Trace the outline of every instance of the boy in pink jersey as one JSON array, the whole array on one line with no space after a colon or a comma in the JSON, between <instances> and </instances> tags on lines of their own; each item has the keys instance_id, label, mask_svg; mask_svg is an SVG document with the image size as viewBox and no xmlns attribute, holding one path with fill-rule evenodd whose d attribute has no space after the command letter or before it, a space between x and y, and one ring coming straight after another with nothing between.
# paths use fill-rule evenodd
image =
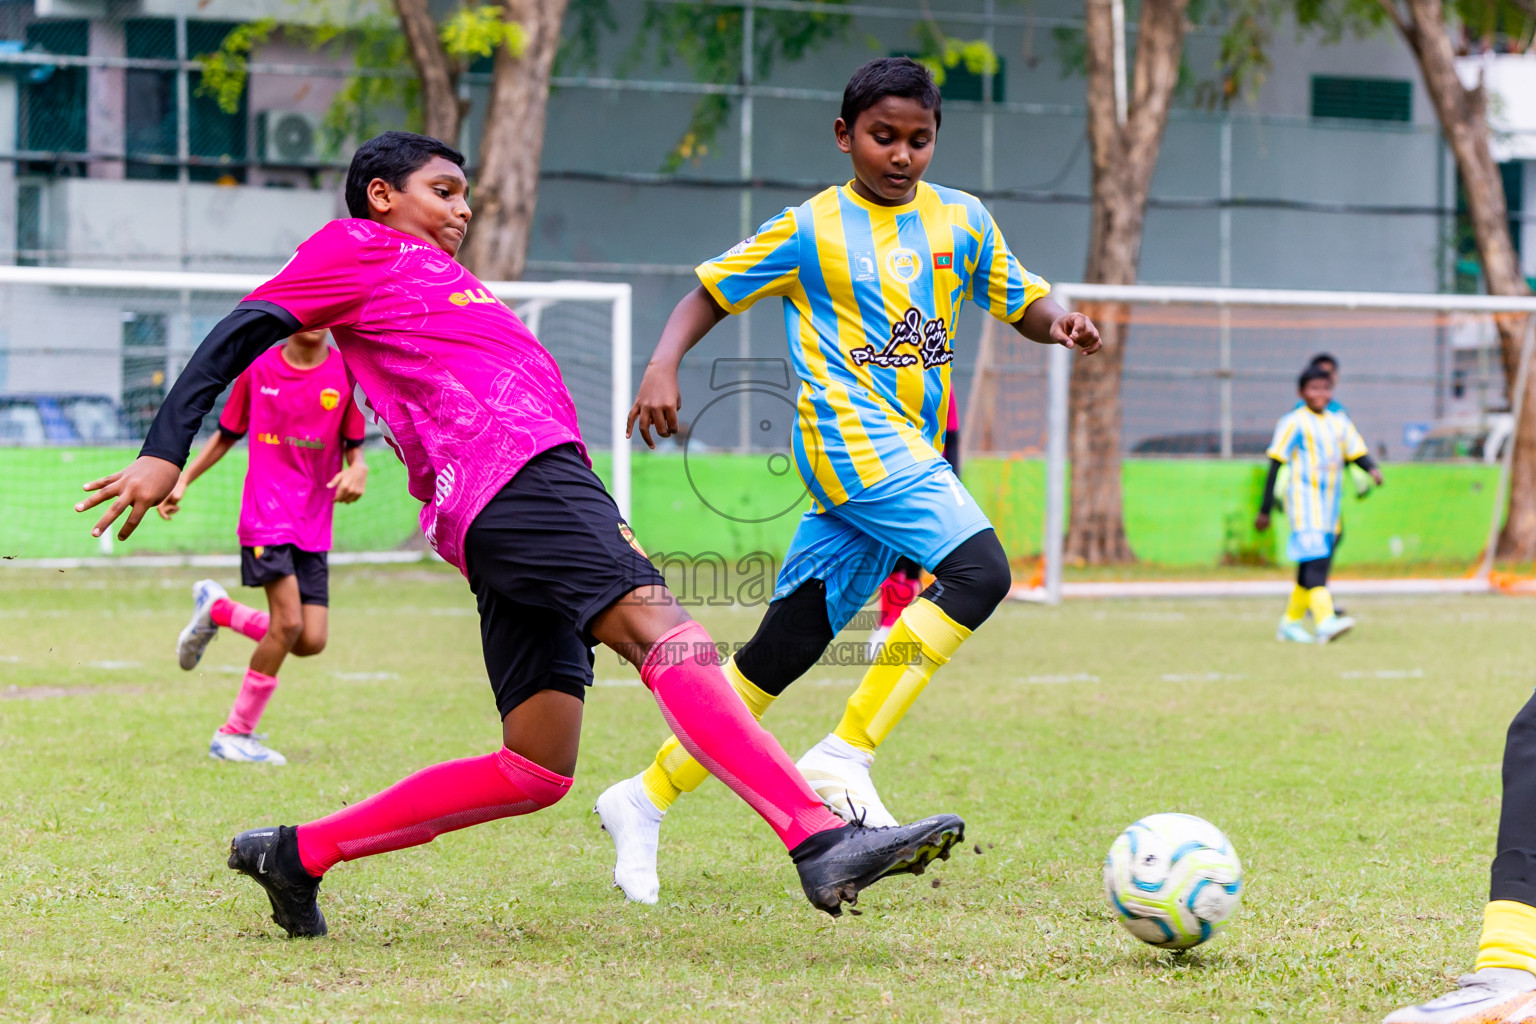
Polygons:
<instances>
[{"instance_id":1,"label":"boy in pink jersey","mask_svg":"<svg viewBox=\"0 0 1536 1024\"><path fill-rule=\"evenodd\" d=\"M242 686L227 720L210 741L209 754L215 759L283 765L286 759L255 736L255 728L277 684L277 672L289 652L301 657L321 653L327 641L328 563L334 504L354 502L363 495L368 469L361 450L365 424L353 400L343 357L327 345L325 331L304 331L262 354L234 383L219 422L218 432L184 471L158 511L168 521L177 511L188 487L245 436L250 436L249 458L237 535L242 548L242 584L266 589L269 610L265 613L233 601L216 581L205 579L193 585L193 617L178 637L177 654L181 669L194 669L220 626L228 626L258 642Z\"/></svg>"},{"instance_id":2,"label":"boy in pink jersey","mask_svg":"<svg viewBox=\"0 0 1536 1024\"><path fill-rule=\"evenodd\" d=\"M570 397L553 360L515 315L454 259L471 219L462 155L439 139L390 131L358 147L344 189L351 219L333 222L304 242L284 270L241 303L205 340L163 404L137 461L118 473L87 484L78 512L112 501L91 532L98 537L127 509L120 539L171 493L199 422L222 388L277 339L300 329L330 328L364 394L363 413L376 417L407 468L410 492L424 503L421 521L429 542L466 576L479 606L484 654L503 728L499 751L428 767L373 796L305 825L250 829L231 840L229 866L255 879L268 893L275 921L292 936L324 935L326 927L316 899L322 875L337 862L427 843L441 833L550 806L569 790L576 761L584 693L592 678L592 643L602 642L633 663L684 747L765 819L791 854L808 900L833 917L864 888L887 875L920 870L963 837L964 822L948 814L885 830L843 823L823 807L777 742L755 720L722 674L716 644L677 603L589 465Z\"/></svg>"}]
</instances>

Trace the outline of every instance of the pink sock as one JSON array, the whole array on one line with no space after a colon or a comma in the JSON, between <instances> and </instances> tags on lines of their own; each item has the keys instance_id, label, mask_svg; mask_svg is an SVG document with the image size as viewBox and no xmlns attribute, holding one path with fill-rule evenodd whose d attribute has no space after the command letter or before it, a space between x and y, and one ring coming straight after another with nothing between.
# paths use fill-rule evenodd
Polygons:
<instances>
[{"instance_id":1,"label":"pink sock","mask_svg":"<svg viewBox=\"0 0 1536 1024\"><path fill-rule=\"evenodd\" d=\"M880 627L888 629L893 626L903 610L916 599L919 581L898 572L893 572L880 587L881 607Z\"/></svg>"},{"instance_id":2,"label":"pink sock","mask_svg":"<svg viewBox=\"0 0 1536 1024\"><path fill-rule=\"evenodd\" d=\"M254 731L278 682L276 677L267 675L252 669L248 669L237 697L226 723L219 731L226 734L247 734Z\"/></svg>"},{"instance_id":3,"label":"pink sock","mask_svg":"<svg viewBox=\"0 0 1536 1024\"><path fill-rule=\"evenodd\" d=\"M497 753L445 762L422 769L381 792L319 820L297 827L299 856L306 871L317 878L340 860L349 860L427 843L442 833L501 818L530 813L556 803L568 790L574 780L545 769L504 747Z\"/></svg>"},{"instance_id":4,"label":"pink sock","mask_svg":"<svg viewBox=\"0 0 1536 1024\"><path fill-rule=\"evenodd\" d=\"M269 621L269 614L225 598L220 598L214 602L210 609L211 618L216 625L232 628L255 641L263 639L268 629Z\"/></svg>"},{"instance_id":5,"label":"pink sock","mask_svg":"<svg viewBox=\"0 0 1536 1024\"><path fill-rule=\"evenodd\" d=\"M691 620L665 633L654 645L641 670L641 678L651 690L665 718L684 748L717 778L748 803L768 822L788 849L792 849L811 835L844 824L823 806L774 737L755 720L719 669L719 653L705 628Z\"/></svg>"}]
</instances>

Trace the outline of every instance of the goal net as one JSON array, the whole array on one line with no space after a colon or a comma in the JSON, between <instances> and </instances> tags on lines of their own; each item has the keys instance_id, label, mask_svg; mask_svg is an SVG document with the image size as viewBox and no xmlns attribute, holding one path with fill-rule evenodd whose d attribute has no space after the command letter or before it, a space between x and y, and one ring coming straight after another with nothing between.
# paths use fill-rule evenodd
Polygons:
<instances>
[{"instance_id":1,"label":"goal net","mask_svg":"<svg viewBox=\"0 0 1536 1024\"><path fill-rule=\"evenodd\" d=\"M1481 296L1314 292L1069 284L1056 287L1059 302L1086 311L1121 338L1120 429L1068 446L1069 430L1083 427L1068 411L1073 354L1030 343L1006 328L983 332L966 423L967 483L996 519L1004 520L1010 555L1035 561L1034 597L1055 601L1064 593L1232 593L1286 588L1286 520L1280 508L1266 533L1254 528L1268 469L1265 452L1280 418L1298 405L1297 377L1315 356L1327 353L1339 363L1336 398L1357 426L1386 477L1380 489L1358 468L1345 471L1341 538L1334 561L1339 578L1453 581L1476 574L1500 505L1503 463L1512 448L1511 392L1494 317L1536 312L1536 300ZM1083 443L1119 455L1124 531L1134 562L1096 566L1072 558L1070 452ZM1512 316L1518 334L1531 317Z\"/></svg>"},{"instance_id":2,"label":"goal net","mask_svg":"<svg viewBox=\"0 0 1536 1024\"><path fill-rule=\"evenodd\" d=\"M0 267L0 524L0 554L8 564L152 564L238 555L235 536L246 458L243 441L195 485L172 522L151 513L127 542L90 538L88 517L72 512L82 483L119 469L133 458L164 396L206 333L265 278L245 275ZM623 510L629 507L629 449L621 440L630 396L630 285L564 281L488 283L487 289L514 308L556 358L577 406L579 421L596 465ZM371 471L363 500L336 508L334 546L340 560L380 561L423 557L425 546L416 520L421 506L406 492L404 468L376 435L364 444ZM198 446L215 430L223 395L199 433Z\"/></svg>"}]
</instances>

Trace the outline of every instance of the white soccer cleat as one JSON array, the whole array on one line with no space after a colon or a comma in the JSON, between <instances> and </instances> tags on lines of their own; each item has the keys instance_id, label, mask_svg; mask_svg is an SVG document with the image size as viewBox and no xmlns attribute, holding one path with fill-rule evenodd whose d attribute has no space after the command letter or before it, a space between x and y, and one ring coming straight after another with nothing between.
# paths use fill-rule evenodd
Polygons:
<instances>
[{"instance_id":1,"label":"white soccer cleat","mask_svg":"<svg viewBox=\"0 0 1536 1024\"><path fill-rule=\"evenodd\" d=\"M203 579L193 584L194 611L188 624L179 634L176 647L178 663L181 669L189 671L197 666L210 641L217 635L219 627L213 623L211 616L212 605L218 600L227 597L227 593L223 587L211 579Z\"/></svg>"},{"instance_id":2,"label":"white soccer cleat","mask_svg":"<svg viewBox=\"0 0 1536 1024\"><path fill-rule=\"evenodd\" d=\"M1350 617L1335 614L1316 626L1316 643L1324 644L1341 637L1352 629L1356 621Z\"/></svg>"},{"instance_id":3,"label":"white soccer cleat","mask_svg":"<svg viewBox=\"0 0 1536 1024\"><path fill-rule=\"evenodd\" d=\"M873 754L859 750L837 736L829 734L810 750L796 763L796 767L827 808L847 822L861 821L867 827L890 827L899 824L883 804L870 778Z\"/></svg>"},{"instance_id":4,"label":"white soccer cleat","mask_svg":"<svg viewBox=\"0 0 1536 1024\"><path fill-rule=\"evenodd\" d=\"M615 783L601 794L594 807L602 828L613 840L616 850L613 885L622 890L628 900L644 904L656 904L659 897L659 880L657 870L659 831L664 812L656 808L645 791L642 774Z\"/></svg>"},{"instance_id":5,"label":"white soccer cleat","mask_svg":"<svg viewBox=\"0 0 1536 1024\"><path fill-rule=\"evenodd\" d=\"M1297 620L1289 620L1282 618L1277 628L1276 641L1309 644L1313 644L1318 642L1301 621Z\"/></svg>"},{"instance_id":6,"label":"white soccer cleat","mask_svg":"<svg viewBox=\"0 0 1536 1024\"><path fill-rule=\"evenodd\" d=\"M881 626L872 631L867 644L867 659L870 664L878 663L883 648L890 635L891 627Z\"/></svg>"},{"instance_id":7,"label":"white soccer cleat","mask_svg":"<svg viewBox=\"0 0 1536 1024\"><path fill-rule=\"evenodd\" d=\"M1459 978L1455 990L1423 1004L1399 1009L1385 1018L1384 1024L1513 1024L1536 1021L1536 976L1524 970L1504 968L1486 968Z\"/></svg>"},{"instance_id":8,"label":"white soccer cleat","mask_svg":"<svg viewBox=\"0 0 1536 1024\"><path fill-rule=\"evenodd\" d=\"M280 753L266 746L253 734L228 734L216 731L210 743L209 756L215 759L234 762L257 763L281 766L286 764L286 758Z\"/></svg>"}]
</instances>

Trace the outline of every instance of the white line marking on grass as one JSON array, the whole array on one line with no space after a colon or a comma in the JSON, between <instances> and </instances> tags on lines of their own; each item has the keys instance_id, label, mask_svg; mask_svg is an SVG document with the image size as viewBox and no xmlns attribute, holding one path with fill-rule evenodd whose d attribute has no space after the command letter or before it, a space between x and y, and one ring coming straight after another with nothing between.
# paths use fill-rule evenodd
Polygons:
<instances>
[{"instance_id":1,"label":"white line marking on grass","mask_svg":"<svg viewBox=\"0 0 1536 1024\"><path fill-rule=\"evenodd\" d=\"M335 678L347 681L376 681L393 680L401 678L398 673L383 671L365 671L349 672L338 671L331 673Z\"/></svg>"},{"instance_id":2,"label":"white line marking on grass","mask_svg":"<svg viewBox=\"0 0 1536 1024\"><path fill-rule=\"evenodd\" d=\"M11 685L0 691L0 700L33 700L112 693L135 694L142 693L144 688L135 686L121 687L66 687L46 686L24 687Z\"/></svg>"},{"instance_id":3,"label":"white line marking on grass","mask_svg":"<svg viewBox=\"0 0 1536 1024\"><path fill-rule=\"evenodd\" d=\"M140 667L141 663L137 661L127 660L99 660L86 663L86 667L111 671L122 670Z\"/></svg>"},{"instance_id":4,"label":"white line marking on grass","mask_svg":"<svg viewBox=\"0 0 1536 1024\"><path fill-rule=\"evenodd\" d=\"M22 660L19 656L9 655L0 656L0 663L7 663L11 664L18 663Z\"/></svg>"},{"instance_id":5,"label":"white line marking on grass","mask_svg":"<svg viewBox=\"0 0 1536 1024\"><path fill-rule=\"evenodd\" d=\"M1377 670L1372 672L1358 671L1348 671L1340 673L1340 678L1347 679L1359 679L1370 678L1387 680L1398 679L1423 678L1425 674L1421 668L1416 668L1411 670Z\"/></svg>"},{"instance_id":6,"label":"white line marking on grass","mask_svg":"<svg viewBox=\"0 0 1536 1024\"><path fill-rule=\"evenodd\" d=\"M1020 678L1015 678L1013 682L1029 684L1060 684L1083 683L1096 683L1101 681L1099 676L1085 673L1064 675L1036 675Z\"/></svg>"},{"instance_id":7,"label":"white line marking on grass","mask_svg":"<svg viewBox=\"0 0 1536 1024\"><path fill-rule=\"evenodd\" d=\"M609 678L607 679L595 679L593 685L596 687L640 687L642 684L640 678Z\"/></svg>"},{"instance_id":8,"label":"white line marking on grass","mask_svg":"<svg viewBox=\"0 0 1536 1024\"><path fill-rule=\"evenodd\" d=\"M1244 680L1248 677L1244 674L1238 674L1215 672L1207 673L1177 674L1164 674L1159 678L1164 682L1232 682Z\"/></svg>"},{"instance_id":9,"label":"white line marking on grass","mask_svg":"<svg viewBox=\"0 0 1536 1024\"><path fill-rule=\"evenodd\" d=\"M248 670L248 666L217 665L219 666L207 666L205 670L223 674L245 674Z\"/></svg>"}]
</instances>

